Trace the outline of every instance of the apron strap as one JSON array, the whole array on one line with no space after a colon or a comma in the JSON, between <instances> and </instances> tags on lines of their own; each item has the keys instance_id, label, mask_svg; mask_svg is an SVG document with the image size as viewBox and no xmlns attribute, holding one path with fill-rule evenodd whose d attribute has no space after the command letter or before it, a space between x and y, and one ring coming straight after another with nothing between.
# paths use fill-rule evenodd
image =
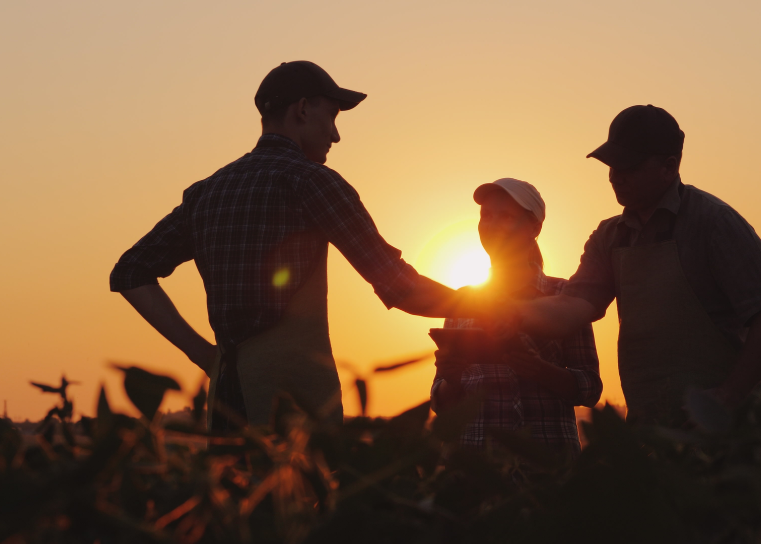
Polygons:
<instances>
[{"instance_id":1,"label":"apron strap","mask_svg":"<svg viewBox=\"0 0 761 544\"><path fill-rule=\"evenodd\" d=\"M220 362L220 371L217 383L213 409L211 431L228 432L238 430L243 427L242 423L247 420L245 407L237 365L237 346L231 342L226 342L218 345L222 355Z\"/></svg>"},{"instance_id":2,"label":"apron strap","mask_svg":"<svg viewBox=\"0 0 761 544\"><path fill-rule=\"evenodd\" d=\"M660 243L674 240L673 239L673 235L676 223L677 217L676 215L669 213L668 226L666 230L656 233L653 243ZM613 248L616 249L632 247L631 240L631 233L629 228L619 228L614 241Z\"/></svg>"}]
</instances>

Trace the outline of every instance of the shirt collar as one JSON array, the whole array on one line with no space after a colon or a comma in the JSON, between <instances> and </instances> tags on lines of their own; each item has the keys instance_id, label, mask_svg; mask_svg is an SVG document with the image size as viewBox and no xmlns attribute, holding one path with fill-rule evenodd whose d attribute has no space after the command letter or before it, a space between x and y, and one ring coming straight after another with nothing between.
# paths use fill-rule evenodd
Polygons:
<instances>
[{"instance_id":1,"label":"shirt collar","mask_svg":"<svg viewBox=\"0 0 761 544\"><path fill-rule=\"evenodd\" d=\"M679 175L662 196L656 207L656 211L659 209L663 209L674 215L678 214L681 204L681 189L683 185ZM625 208L618 220L618 224L624 224L630 227L638 229L642 228L637 215L635 211Z\"/></svg>"},{"instance_id":2,"label":"shirt collar","mask_svg":"<svg viewBox=\"0 0 761 544\"><path fill-rule=\"evenodd\" d=\"M270 148L279 147L289 149L297 152L302 155L304 155L304 153L295 141L283 135L271 133L266 133L260 137L255 148Z\"/></svg>"}]
</instances>

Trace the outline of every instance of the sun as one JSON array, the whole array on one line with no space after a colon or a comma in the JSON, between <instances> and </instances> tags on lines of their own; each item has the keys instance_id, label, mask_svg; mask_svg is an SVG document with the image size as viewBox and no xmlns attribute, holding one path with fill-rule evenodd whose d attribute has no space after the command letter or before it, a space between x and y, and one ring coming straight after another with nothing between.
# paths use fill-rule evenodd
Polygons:
<instances>
[{"instance_id":1,"label":"sun","mask_svg":"<svg viewBox=\"0 0 761 544\"><path fill-rule=\"evenodd\" d=\"M448 286L455 289L468 285L477 285L485 282L489 278L490 259L482 247L479 238L477 229L478 219L470 219L457 222L445 228L436 235L424 246L415 262L415 267L420 273Z\"/></svg>"}]
</instances>

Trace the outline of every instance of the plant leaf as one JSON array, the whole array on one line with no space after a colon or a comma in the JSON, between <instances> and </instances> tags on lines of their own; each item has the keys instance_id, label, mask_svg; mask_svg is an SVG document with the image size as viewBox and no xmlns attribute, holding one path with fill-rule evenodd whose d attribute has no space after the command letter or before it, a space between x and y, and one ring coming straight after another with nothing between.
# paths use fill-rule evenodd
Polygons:
<instances>
[{"instance_id":1,"label":"plant leaf","mask_svg":"<svg viewBox=\"0 0 761 544\"><path fill-rule=\"evenodd\" d=\"M428 354L412 359L394 363L388 365L380 366L376 367L373 372L377 373L380 372L385 372L395 370L418 362L423 361L431 357L431 354Z\"/></svg>"},{"instance_id":2,"label":"plant leaf","mask_svg":"<svg viewBox=\"0 0 761 544\"><path fill-rule=\"evenodd\" d=\"M124 367L113 365L125 373L124 386L128 397L137 408L149 421L153 420L167 390L180 390L179 384L170 377L151 373L138 367Z\"/></svg>"},{"instance_id":3,"label":"plant leaf","mask_svg":"<svg viewBox=\"0 0 761 544\"><path fill-rule=\"evenodd\" d=\"M204 409L206 405L207 399L207 392L205 387L203 383L202 383L199 388L198 392L193 399L193 417L197 426L203 421L204 415Z\"/></svg>"},{"instance_id":4,"label":"plant leaf","mask_svg":"<svg viewBox=\"0 0 761 544\"><path fill-rule=\"evenodd\" d=\"M489 433L495 440L513 453L534 466L545 469L557 468L559 461L557 456L543 444L538 442L532 438L531 433L526 430L518 431L511 431L497 428L489 429Z\"/></svg>"}]
</instances>

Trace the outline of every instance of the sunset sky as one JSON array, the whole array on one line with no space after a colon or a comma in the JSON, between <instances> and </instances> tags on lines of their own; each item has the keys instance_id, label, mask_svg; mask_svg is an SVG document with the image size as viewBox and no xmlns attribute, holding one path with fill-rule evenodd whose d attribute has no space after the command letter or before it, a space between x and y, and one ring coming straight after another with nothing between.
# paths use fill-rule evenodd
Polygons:
<instances>
[{"instance_id":1,"label":"sunset sky","mask_svg":"<svg viewBox=\"0 0 761 544\"><path fill-rule=\"evenodd\" d=\"M55 399L30 387L28 381L58 382L62 373L82 383L71 390L77 413L91 414L101 382L118 409L129 410L117 373L106 362L131 362L176 377L186 392L169 397L163 408L180 409L204 375L147 325L119 295L108 292L108 275L119 256L180 202L183 189L254 148L261 129L253 98L263 76L282 61L306 59L322 65L340 85L369 94L361 106L338 116L342 141L331 150L327 165L341 173L358 191L384 237L423 273L452 284L457 261L479 259L475 227L479 209L471 198L475 186L506 176L533 182L547 202L547 218L540 241L549 275L568 277L575 271L585 241L601 220L620 213L602 164L584 156L605 140L610 120L626 106L651 103L672 112L686 134L682 178L730 203L754 226L761 226L761 166L756 158L761 140L761 3L745 1L500 1L268 2L234 1L0 1L0 152L2 280L0 311L2 377L0 395L13 419L42 418ZM351 372L368 373L376 364L433 351L427 330L442 323L387 309L339 253L331 248L329 272L331 338L344 385L346 412L357 413ZM387 416L427 399L434 365L432 360L370 381L370 413ZM186 318L211 340L201 280L192 261L161 282ZM595 326L606 400L623 404L616 363L616 306Z\"/></svg>"}]
</instances>

